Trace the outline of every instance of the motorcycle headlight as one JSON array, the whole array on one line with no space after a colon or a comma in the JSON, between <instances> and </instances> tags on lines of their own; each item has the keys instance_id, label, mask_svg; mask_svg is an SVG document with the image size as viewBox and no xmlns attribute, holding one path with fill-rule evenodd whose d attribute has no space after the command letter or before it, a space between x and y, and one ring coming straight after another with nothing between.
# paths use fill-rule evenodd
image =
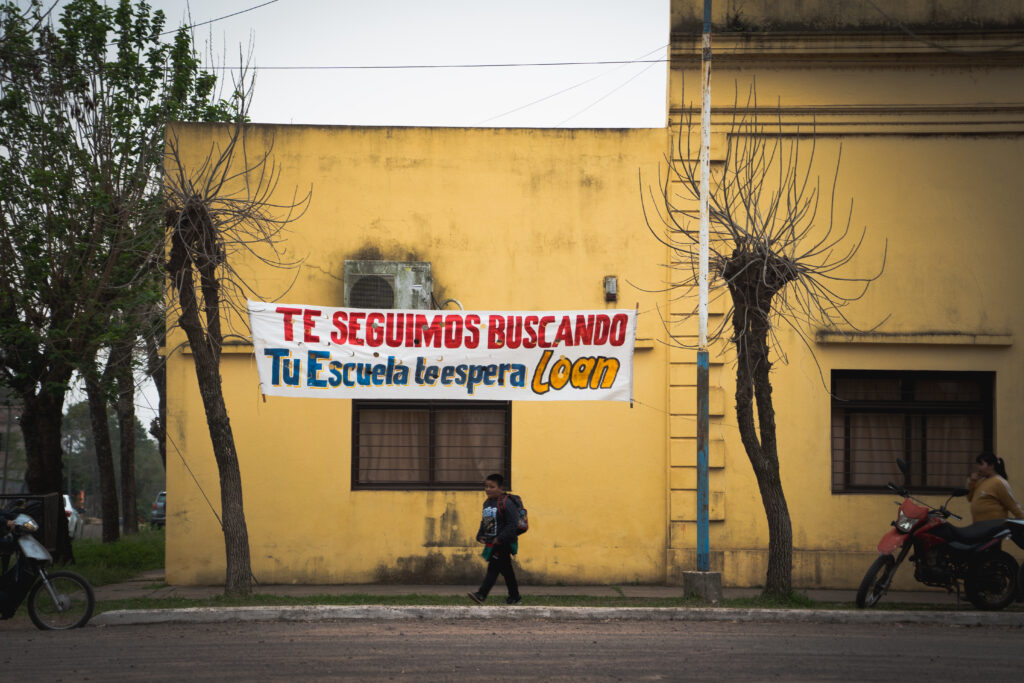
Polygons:
<instances>
[{"instance_id":1,"label":"motorcycle headlight","mask_svg":"<svg viewBox=\"0 0 1024 683\"><path fill-rule=\"evenodd\" d=\"M30 519L23 522L21 526L26 530L33 533L39 529L38 525L35 521Z\"/></svg>"},{"instance_id":2,"label":"motorcycle headlight","mask_svg":"<svg viewBox=\"0 0 1024 683\"><path fill-rule=\"evenodd\" d=\"M913 528L917 520L906 515L905 515L902 510L898 512L898 514L896 525L897 530L903 533L909 533Z\"/></svg>"}]
</instances>

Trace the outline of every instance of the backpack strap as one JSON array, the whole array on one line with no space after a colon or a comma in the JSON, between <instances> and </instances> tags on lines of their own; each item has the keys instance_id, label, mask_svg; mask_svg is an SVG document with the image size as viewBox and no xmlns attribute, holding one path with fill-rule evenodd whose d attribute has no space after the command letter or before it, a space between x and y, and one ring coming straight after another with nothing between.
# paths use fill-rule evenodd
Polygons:
<instances>
[{"instance_id":1,"label":"backpack strap","mask_svg":"<svg viewBox=\"0 0 1024 683\"><path fill-rule=\"evenodd\" d=\"M498 506L498 511L499 515L504 513L507 501L511 499L511 495L506 492L499 501Z\"/></svg>"}]
</instances>

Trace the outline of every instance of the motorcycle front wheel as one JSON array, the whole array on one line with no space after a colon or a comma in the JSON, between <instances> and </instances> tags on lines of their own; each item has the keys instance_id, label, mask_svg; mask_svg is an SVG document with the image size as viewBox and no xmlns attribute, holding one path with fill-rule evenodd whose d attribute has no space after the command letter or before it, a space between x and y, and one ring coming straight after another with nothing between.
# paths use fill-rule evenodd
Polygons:
<instances>
[{"instance_id":1,"label":"motorcycle front wheel","mask_svg":"<svg viewBox=\"0 0 1024 683\"><path fill-rule=\"evenodd\" d=\"M1002 610L1015 600L1017 591L1017 565L1013 557L1003 551L991 551L983 553L974 559L969 566L965 583L965 590L968 600L979 610Z\"/></svg>"},{"instance_id":2,"label":"motorcycle front wheel","mask_svg":"<svg viewBox=\"0 0 1024 683\"><path fill-rule=\"evenodd\" d=\"M896 568L896 560L890 555L879 555L869 568L861 583L856 596L856 603L859 608L873 607L878 602L888 589Z\"/></svg>"},{"instance_id":3,"label":"motorcycle front wheel","mask_svg":"<svg viewBox=\"0 0 1024 683\"><path fill-rule=\"evenodd\" d=\"M47 574L48 582L53 591L53 596L42 579L38 580L29 592L27 605L29 616L36 627L42 630L66 630L84 626L91 618L95 604L95 600L92 588L85 578L73 572L58 571Z\"/></svg>"}]
</instances>

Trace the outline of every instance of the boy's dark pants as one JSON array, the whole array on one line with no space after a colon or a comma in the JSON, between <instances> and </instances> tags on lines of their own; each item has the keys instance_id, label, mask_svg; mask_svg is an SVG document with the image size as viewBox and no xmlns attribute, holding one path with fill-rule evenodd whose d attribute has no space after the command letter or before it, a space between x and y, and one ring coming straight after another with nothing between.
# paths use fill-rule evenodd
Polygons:
<instances>
[{"instance_id":1,"label":"boy's dark pants","mask_svg":"<svg viewBox=\"0 0 1024 683\"><path fill-rule=\"evenodd\" d=\"M495 584L499 573L503 576L510 597L515 598L519 596L518 583L512 566L510 546L501 544L495 546L488 562L488 568L483 582L478 591L481 596L486 597Z\"/></svg>"}]
</instances>

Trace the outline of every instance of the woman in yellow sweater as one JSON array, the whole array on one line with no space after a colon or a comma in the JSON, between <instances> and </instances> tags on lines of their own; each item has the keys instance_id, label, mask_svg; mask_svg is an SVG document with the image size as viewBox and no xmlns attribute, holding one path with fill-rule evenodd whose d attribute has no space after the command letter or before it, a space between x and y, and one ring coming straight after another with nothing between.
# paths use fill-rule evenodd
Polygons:
<instances>
[{"instance_id":1,"label":"woman in yellow sweater","mask_svg":"<svg viewBox=\"0 0 1024 683\"><path fill-rule=\"evenodd\" d=\"M1012 517L1024 519L1024 511L1014 497L1009 484L1006 479L1006 470L1002 459L989 452L983 452L976 458L977 468L970 476L968 499L971 503L971 514L974 522Z\"/></svg>"}]
</instances>

